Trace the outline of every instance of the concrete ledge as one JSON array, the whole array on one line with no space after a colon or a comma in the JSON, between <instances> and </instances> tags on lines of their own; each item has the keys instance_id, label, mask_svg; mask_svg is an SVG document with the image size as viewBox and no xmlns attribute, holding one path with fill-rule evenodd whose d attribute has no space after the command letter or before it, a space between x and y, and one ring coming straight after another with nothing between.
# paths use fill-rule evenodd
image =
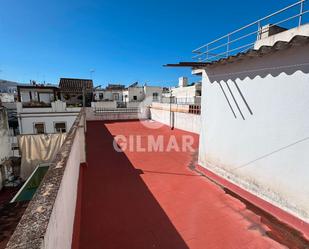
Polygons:
<instances>
[{"instance_id":1,"label":"concrete ledge","mask_svg":"<svg viewBox=\"0 0 309 249\"><path fill-rule=\"evenodd\" d=\"M76 183L66 180L73 177L71 176L72 170L75 174L79 174L79 170L80 158L77 157L78 165L78 170L74 169L74 165L71 165L71 169L68 169L67 165L68 161L72 160L71 151L74 143L80 143L79 139L75 139L78 134L80 122L84 122L85 112L82 110L76 119L65 140L60 150L45 176L41 184L25 212L22 218L10 240L6 248L11 249L25 249L29 248L33 249L46 248L60 248L59 245L62 244L61 249L70 248L72 236L69 231L64 234L60 234L64 228L54 226L61 222L62 222L65 228L71 228L73 233L73 223L69 224L72 217L65 217L62 221L63 215L55 214L54 210L57 209L65 215L69 212L72 212L74 222L75 207L76 203L74 203L74 195L77 191L69 193L72 197L65 201L65 203L59 203L66 197L65 193L72 190L77 187L78 175L77 178ZM74 210L60 210L64 204L66 209L73 208ZM76 153L73 155L76 159L76 154L82 158L83 157ZM78 151L80 150L79 144L76 144ZM70 175L68 177L66 171L69 171ZM58 230L57 234L53 233ZM70 201L73 203L67 203ZM56 221L53 219L59 219Z\"/></svg>"}]
</instances>

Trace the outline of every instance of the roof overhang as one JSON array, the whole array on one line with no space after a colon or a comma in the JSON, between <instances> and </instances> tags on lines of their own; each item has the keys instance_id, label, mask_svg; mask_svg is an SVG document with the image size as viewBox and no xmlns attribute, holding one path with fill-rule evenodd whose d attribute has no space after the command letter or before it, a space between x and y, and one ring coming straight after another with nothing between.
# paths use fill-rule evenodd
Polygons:
<instances>
[{"instance_id":1,"label":"roof overhang","mask_svg":"<svg viewBox=\"0 0 309 249\"><path fill-rule=\"evenodd\" d=\"M190 67L195 71L198 69L202 69L208 67L224 65L232 63L248 58L256 58L271 54L280 51L287 50L287 49L301 46L305 45L309 43L309 37L307 36L295 35L289 42L285 41L278 41L272 46L261 46L258 50L251 49L245 52L243 52L213 61L205 62L180 62L177 64L167 64L163 66L168 67Z\"/></svg>"}]
</instances>

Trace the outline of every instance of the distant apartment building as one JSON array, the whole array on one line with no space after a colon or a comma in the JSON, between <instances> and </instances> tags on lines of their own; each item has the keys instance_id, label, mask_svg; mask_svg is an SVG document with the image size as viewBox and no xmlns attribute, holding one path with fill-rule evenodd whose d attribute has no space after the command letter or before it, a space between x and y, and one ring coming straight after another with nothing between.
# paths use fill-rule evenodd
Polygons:
<instances>
[{"instance_id":1,"label":"distant apartment building","mask_svg":"<svg viewBox=\"0 0 309 249\"><path fill-rule=\"evenodd\" d=\"M201 90L201 83L195 83L189 84L187 77L180 77L178 87L166 88L162 89L161 97L155 101L154 97L150 107L150 111L151 119L170 126L170 127L185 130L196 133L200 133L200 121L201 119L200 114L201 110L200 106Z\"/></svg>"},{"instance_id":2,"label":"distant apartment building","mask_svg":"<svg viewBox=\"0 0 309 249\"><path fill-rule=\"evenodd\" d=\"M123 92L123 96L124 102L141 102L143 99L144 101L145 96L143 87L138 84L138 82L135 83L127 87Z\"/></svg>"},{"instance_id":3,"label":"distant apartment building","mask_svg":"<svg viewBox=\"0 0 309 249\"><path fill-rule=\"evenodd\" d=\"M108 86L104 89L98 89L94 90L94 100L97 101L115 101L122 102L123 100L123 92L125 88L125 86L124 85L116 84L108 84Z\"/></svg>"},{"instance_id":4,"label":"distant apartment building","mask_svg":"<svg viewBox=\"0 0 309 249\"><path fill-rule=\"evenodd\" d=\"M52 104L48 107L44 106L38 106L35 108L30 108L27 106L23 106L22 103L17 103L17 115L20 133L21 135L30 134L45 134L60 133L64 133L68 132L77 116L81 108L77 107L67 107L66 103L58 100L50 103Z\"/></svg>"},{"instance_id":5,"label":"distant apartment building","mask_svg":"<svg viewBox=\"0 0 309 249\"><path fill-rule=\"evenodd\" d=\"M0 93L0 102L3 103L13 103L15 100L15 94L11 93Z\"/></svg>"},{"instance_id":6,"label":"distant apartment building","mask_svg":"<svg viewBox=\"0 0 309 249\"><path fill-rule=\"evenodd\" d=\"M24 85L20 86L20 84L17 88L18 98L18 102L21 102L24 107L41 107L43 106L50 107L52 102L58 99L58 88L53 86L37 85Z\"/></svg>"},{"instance_id":7,"label":"distant apartment building","mask_svg":"<svg viewBox=\"0 0 309 249\"><path fill-rule=\"evenodd\" d=\"M17 87L18 83L16 82L5 80L0 80L0 93L8 93L13 94L17 93Z\"/></svg>"},{"instance_id":8,"label":"distant apartment building","mask_svg":"<svg viewBox=\"0 0 309 249\"><path fill-rule=\"evenodd\" d=\"M149 105L150 104L153 102L159 102L161 100L163 91L163 87L153 86L151 86L145 85L144 88L145 104Z\"/></svg>"},{"instance_id":9,"label":"distant apartment building","mask_svg":"<svg viewBox=\"0 0 309 249\"><path fill-rule=\"evenodd\" d=\"M165 103L166 101L168 102L170 97L171 99L172 97L172 102L178 104L200 104L201 97L202 93L201 84L200 82L189 83L188 78L186 77L180 77L179 80L178 85L177 87L173 87L171 88L163 94L165 98Z\"/></svg>"},{"instance_id":10,"label":"distant apartment building","mask_svg":"<svg viewBox=\"0 0 309 249\"><path fill-rule=\"evenodd\" d=\"M0 102L5 103L10 103L14 102L17 98L17 87L18 83L10 81L4 80L0 80Z\"/></svg>"},{"instance_id":11,"label":"distant apartment building","mask_svg":"<svg viewBox=\"0 0 309 249\"><path fill-rule=\"evenodd\" d=\"M144 105L150 105L153 101L157 102L157 101L161 100L162 95L163 91L163 87L153 86L144 85L144 86L139 85L137 82L127 87L123 85L115 84L110 84L104 89L96 89L94 92L94 100L97 102L105 102L103 103L97 103L93 105L109 108L124 107L138 107L141 103Z\"/></svg>"},{"instance_id":12,"label":"distant apartment building","mask_svg":"<svg viewBox=\"0 0 309 249\"><path fill-rule=\"evenodd\" d=\"M157 101L161 98L163 90L163 87L154 86L150 86L146 85L142 86L138 85L138 83L135 83L131 85L123 92L125 102L140 102L145 101L149 104L153 101Z\"/></svg>"},{"instance_id":13,"label":"distant apartment building","mask_svg":"<svg viewBox=\"0 0 309 249\"><path fill-rule=\"evenodd\" d=\"M93 95L93 81L90 79L86 79L66 78L61 78L59 83L59 87L61 98L61 100L66 102L69 106L73 106L80 107L84 105L85 103L85 106L91 106L91 103Z\"/></svg>"}]
</instances>

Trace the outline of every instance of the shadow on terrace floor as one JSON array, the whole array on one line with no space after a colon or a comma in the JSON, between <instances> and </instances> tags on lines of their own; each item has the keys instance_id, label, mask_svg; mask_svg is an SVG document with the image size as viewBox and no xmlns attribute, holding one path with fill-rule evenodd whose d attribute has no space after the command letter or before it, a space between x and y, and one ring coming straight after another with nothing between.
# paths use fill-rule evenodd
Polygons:
<instances>
[{"instance_id":1,"label":"shadow on terrace floor","mask_svg":"<svg viewBox=\"0 0 309 249\"><path fill-rule=\"evenodd\" d=\"M119 153L114 150L112 144L113 140L113 136L102 122L89 122L87 126L87 136L86 138L88 167L83 169L82 186L82 203L79 248L83 249L94 248L131 248L137 249L142 248L146 249L155 248L182 249L187 249L188 247L143 181L140 176L141 171L134 168L124 153Z\"/></svg>"}]
</instances>

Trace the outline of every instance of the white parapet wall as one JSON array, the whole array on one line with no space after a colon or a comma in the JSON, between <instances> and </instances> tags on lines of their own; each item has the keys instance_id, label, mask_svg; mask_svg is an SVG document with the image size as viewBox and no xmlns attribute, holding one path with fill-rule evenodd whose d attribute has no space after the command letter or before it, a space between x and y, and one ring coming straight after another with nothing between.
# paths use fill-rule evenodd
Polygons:
<instances>
[{"instance_id":1,"label":"white parapet wall","mask_svg":"<svg viewBox=\"0 0 309 249\"><path fill-rule=\"evenodd\" d=\"M172 111L172 116L170 111L165 109L161 109L153 108L154 107L150 108L151 119L169 126L172 124L171 119L173 119L174 127L175 128L195 133L199 134L200 133L201 125L201 116L199 115L182 112Z\"/></svg>"},{"instance_id":2,"label":"white parapet wall","mask_svg":"<svg viewBox=\"0 0 309 249\"><path fill-rule=\"evenodd\" d=\"M168 111L177 112L189 113L189 105L169 104L171 103L161 103L153 102L151 106L154 109L159 109Z\"/></svg>"},{"instance_id":3,"label":"white parapet wall","mask_svg":"<svg viewBox=\"0 0 309 249\"><path fill-rule=\"evenodd\" d=\"M44 239L44 249L64 248L71 249L76 205L77 200L80 163L85 161L85 156L84 150L80 150L85 147L84 140L84 131L83 127L77 130L71 149L70 154L66 163L66 168L64 172L62 181L59 189L57 195L49 221L47 230ZM80 125L83 126L83 120L81 120Z\"/></svg>"},{"instance_id":4,"label":"white parapet wall","mask_svg":"<svg viewBox=\"0 0 309 249\"><path fill-rule=\"evenodd\" d=\"M88 107L90 108L85 108L86 110L86 116L88 121L95 121L116 120L135 120L142 119L140 120L148 119L150 114L149 113L149 108L147 107L135 108L120 108L108 109L104 110L104 109L100 110L100 107L96 112L96 109L92 108Z\"/></svg>"},{"instance_id":5,"label":"white parapet wall","mask_svg":"<svg viewBox=\"0 0 309 249\"><path fill-rule=\"evenodd\" d=\"M91 107L94 108L117 108L117 102L115 101L103 101L101 102L91 102Z\"/></svg>"},{"instance_id":6,"label":"white parapet wall","mask_svg":"<svg viewBox=\"0 0 309 249\"><path fill-rule=\"evenodd\" d=\"M199 152L199 164L254 194L296 216L308 222L309 218L309 169L308 164L309 156L309 43L269 54L263 57L247 58L228 64L209 67L203 73L203 85L201 130Z\"/></svg>"}]
</instances>

